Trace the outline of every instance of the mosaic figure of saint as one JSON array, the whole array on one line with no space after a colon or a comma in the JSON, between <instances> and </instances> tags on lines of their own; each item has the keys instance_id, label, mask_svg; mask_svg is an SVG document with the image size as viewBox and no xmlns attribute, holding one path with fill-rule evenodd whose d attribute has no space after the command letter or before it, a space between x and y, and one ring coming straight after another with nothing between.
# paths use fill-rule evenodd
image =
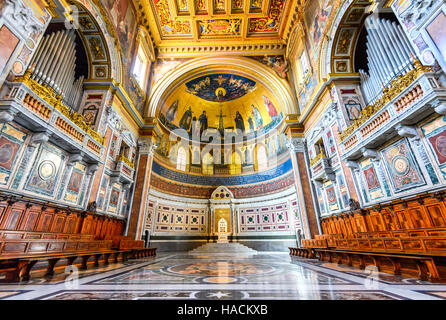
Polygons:
<instances>
[{"instance_id":1,"label":"mosaic figure of saint","mask_svg":"<svg viewBox=\"0 0 446 320\"><path fill-rule=\"evenodd\" d=\"M251 117L248 117L248 122L250 131L254 131L254 123Z\"/></svg>"},{"instance_id":2,"label":"mosaic figure of saint","mask_svg":"<svg viewBox=\"0 0 446 320\"><path fill-rule=\"evenodd\" d=\"M193 117L191 131L192 136L194 137L198 137L199 140L200 134L200 124L196 117Z\"/></svg>"},{"instance_id":3,"label":"mosaic figure of saint","mask_svg":"<svg viewBox=\"0 0 446 320\"><path fill-rule=\"evenodd\" d=\"M186 110L182 117L179 124L181 128L186 129L184 130L188 131L191 125L192 117L192 111L190 105L189 108L187 111Z\"/></svg>"},{"instance_id":4,"label":"mosaic figure of saint","mask_svg":"<svg viewBox=\"0 0 446 320\"><path fill-rule=\"evenodd\" d=\"M203 111L199 118L200 126L200 133L201 133L208 129L208 119L206 115L206 111Z\"/></svg>"},{"instance_id":5,"label":"mosaic figure of saint","mask_svg":"<svg viewBox=\"0 0 446 320\"><path fill-rule=\"evenodd\" d=\"M240 111L236 111L236 115L235 119L236 129L240 130L242 132L246 131L245 130L244 120L239 112Z\"/></svg>"},{"instance_id":6,"label":"mosaic figure of saint","mask_svg":"<svg viewBox=\"0 0 446 320\"><path fill-rule=\"evenodd\" d=\"M269 114L272 119L278 116L277 110L276 109L271 101L268 97L264 96L263 95L265 105L267 108Z\"/></svg>"},{"instance_id":7,"label":"mosaic figure of saint","mask_svg":"<svg viewBox=\"0 0 446 320\"><path fill-rule=\"evenodd\" d=\"M253 105L251 105L252 109L252 111L251 111L255 122L256 128L259 129L262 127L263 127L263 120L261 115L258 109Z\"/></svg>"},{"instance_id":8,"label":"mosaic figure of saint","mask_svg":"<svg viewBox=\"0 0 446 320\"><path fill-rule=\"evenodd\" d=\"M172 122L175 118L178 111L178 100L176 100L168 109L166 113L166 119L170 122Z\"/></svg>"}]
</instances>

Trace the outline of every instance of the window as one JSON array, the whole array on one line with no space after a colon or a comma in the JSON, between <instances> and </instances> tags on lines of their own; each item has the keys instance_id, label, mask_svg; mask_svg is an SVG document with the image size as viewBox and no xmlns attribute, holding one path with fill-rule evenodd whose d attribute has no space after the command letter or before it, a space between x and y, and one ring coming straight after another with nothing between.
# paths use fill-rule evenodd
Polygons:
<instances>
[{"instance_id":1,"label":"window","mask_svg":"<svg viewBox=\"0 0 446 320\"><path fill-rule=\"evenodd\" d=\"M184 171L186 171L188 159L187 152L185 149L186 148L180 147L178 151L177 162L177 170Z\"/></svg>"},{"instance_id":2,"label":"window","mask_svg":"<svg viewBox=\"0 0 446 320\"><path fill-rule=\"evenodd\" d=\"M264 145L258 145L256 155L257 159L256 164L257 162L257 170L260 171L267 169L268 166L267 159L266 149Z\"/></svg>"},{"instance_id":3,"label":"window","mask_svg":"<svg viewBox=\"0 0 446 320\"><path fill-rule=\"evenodd\" d=\"M213 157L208 153L203 157L202 166L202 171L203 175L213 175L214 171L213 162Z\"/></svg>"},{"instance_id":4,"label":"window","mask_svg":"<svg viewBox=\"0 0 446 320\"><path fill-rule=\"evenodd\" d=\"M299 59L300 63L301 71L301 77L302 81L303 81L309 72L309 66L307 58L305 51L303 51Z\"/></svg>"},{"instance_id":5,"label":"window","mask_svg":"<svg viewBox=\"0 0 446 320\"><path fill-rule=\"evenodd\" d=\"M140 43L138 47L138 49L133 69L133 75L134 77L141 89L145 90L146 88L147 78L149 66L149 61L148 56L145 51L141 43Z\"/></svg>"},{"instance_id":6,"label":"window","mask_svg":"<svg viewBox=\"0 0 446 320\"><path fill-rule=\"evenodd\" d=\"M230 174L232 175L241 174L241 158L239 153L238 152L234 152L232 155L232 162L230 166Z\"/></svg>"}]
</instances>

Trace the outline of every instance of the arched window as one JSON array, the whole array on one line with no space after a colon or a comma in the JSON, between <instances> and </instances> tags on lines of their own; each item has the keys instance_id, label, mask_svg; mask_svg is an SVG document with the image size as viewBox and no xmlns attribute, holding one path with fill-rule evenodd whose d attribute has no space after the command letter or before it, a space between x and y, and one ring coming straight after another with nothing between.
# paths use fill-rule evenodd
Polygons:
<instances>
[{"instance_id":1,"label":"arched window","mask_svg":"<svg viewBox=\"0 0 446 320\"><path fill-rule=\"evenodd\" d=\"M208 153L203 157L202 164L202 174L205 175L213 175L214 173L213 158L210 153Z\"/></svg>"},{"instance_id":2,"label":"arched window","mask_svg":"<svg viewBox=\"0 0 446 320\"><path fill-rule=\"evenodd\" d=\"M149 72L150 62L147 51L144 47L142 43L139 43L138 49L133 68L133 75L140 88L143 90L147 89L146 88L148 77Z\"/></svg>"},{"instance_id":3,"label":"arched window","mask_svg":"<svg viewBox=\"0 0 446 320\"><path fill-rule=\"evenodd\" d=\"M268 166L267 157L265 145L261 144L257 146L256 157L257 170L260 171L267 169Z\"/></svg>"},{"instance_id":4,"label":"arched window","mask_svg":"<svg viewBox=\"0 0 446 320\"><path fill-rule=\"evenodd\" d=\"M177 167L176 165L177 170L186 171L187 166L188 158L187 152L184 147L180 147L182 148L179 148L177 158Z\"/></svg>"},{"instance_id":5,"label":"arched window","mask_svg":"<svg viewBox=\"0 0 446 320\"><path fill-rule=\"evenodd\" d=\"M239 153L238 152L234 152L232 155L232 162L230 166L230 174L232 175L241 174L241 158Z\"/></svg>"}]
</instances>

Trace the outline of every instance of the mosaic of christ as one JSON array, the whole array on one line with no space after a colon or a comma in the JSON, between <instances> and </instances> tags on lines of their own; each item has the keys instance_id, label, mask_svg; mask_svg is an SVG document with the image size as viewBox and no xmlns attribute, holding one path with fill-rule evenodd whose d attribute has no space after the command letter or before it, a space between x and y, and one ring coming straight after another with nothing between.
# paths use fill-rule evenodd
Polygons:
<instances>
[{"instance_id":1,"label":"mosaic of christ","mask_svg":"<svg viewBox=\"0 0 446 320\"><path fill-rule=\"evenodd\" d=\"M265 86L250 79L239 75L226 73L205 75L194 79L179 86L166 100L159 114L159 120L165 127L171 130L180 128L185 130L190 134L196 134L200 135L207 129L214 129L221 132L229 130L247 135L262 134L274 129L283 119L282 109L274 96Z\"/></svg>"}]
</instances>

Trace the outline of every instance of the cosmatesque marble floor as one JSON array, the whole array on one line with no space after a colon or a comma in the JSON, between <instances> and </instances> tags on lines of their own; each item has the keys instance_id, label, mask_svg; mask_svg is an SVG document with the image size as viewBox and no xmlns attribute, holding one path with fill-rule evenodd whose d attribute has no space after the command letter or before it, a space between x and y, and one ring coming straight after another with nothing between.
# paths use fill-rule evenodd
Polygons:
<instances>
[{"instance_id":1,"label":"cosmatesque marble floor","mask_svg":"<svg viewBox=\"0 0 446 320\"><path fill-rule=\"evenodd\" d=\"M111 299L121 300L164 299L234 300L245 299L317 300L321 299L338 300L384 300L403 299L428 300L446 299L446 284L437 284L376 272L372 269L363 270L322 262L290 256L286 253L270 252L261 252L252 256L191 256L184 253L160 253L155 257L140 259L82 271L61 267L60 272L50 279L39 277L35 274L28 283L0 284L0 299L9 300L19 300L48 299L52 300Z\"/></svg>"}]
</instances>

